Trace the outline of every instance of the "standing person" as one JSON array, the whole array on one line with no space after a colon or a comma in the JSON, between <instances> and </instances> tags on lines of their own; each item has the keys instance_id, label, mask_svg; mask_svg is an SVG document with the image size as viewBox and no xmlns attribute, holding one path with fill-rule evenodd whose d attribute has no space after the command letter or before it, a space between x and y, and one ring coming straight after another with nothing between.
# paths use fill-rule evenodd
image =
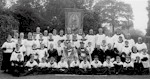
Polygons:
<instances>
[{"instance_id":1,"label":"standing person","mask_svg":"<svg viewBox=\"0 0 150 79\"><path fill-rule=\"evenodd\" d=\"M67 28L67 33L65 34L66 38L67 36L71 39L69 40L72 40L72 32L71 28Z\"/></svg>"},{"instance_id":2,"label":"standing person","mask_svg":"<svg viewBox=\"0 0 150 79\"><path fill-rule=\"evenodd\" d=\"M120 36L121 36L123 41L125 40L124 34L122 34L122 31L119 27L116 31L116 34L112 35L114 36L112 37L114 42L118 42Z\"/></svg>"},{"instance_id":3,"label":"standing person","mask_svg":"<svg viewBox=\"0 0 150 79\"><path fill-rule=\"evenodd\" d=\"M103 29L101 28L98 29L98 34L96 36L96 45L101 45L103 39L104 41L105 38L105 34L103 34Z\"/></svg>"},{"instance_id":4,"label":"standing person","mask_svg":"<svg viewBox=\"0 0 150 79\"><path fill-rule=\"evenodd\" d=\"M94 50L93 46L92 46L91 42L88 42L88 46L86 48L89 54L90 59L90 63L92 60L92 56L91 56Z\"/></svg>"},{"instance_id":5,"label":"standing person","mask_svg":"<svg viewBox=\"0 0 150 79\"><path fill-rule=\"evenodd\" d=\"M4 70L4 72L8 72L11 64L10 62L10 58L12 53L15 49L15 47L16 47L14 42L10 41L12 40L12 36L10 35L8 35L6 43L5 41L4 43L1 48L2 48L3 52L3 57L2 66L2 70Z\"/></svg>"},{"instance_id":6,"label":"standing person","mask_svg":"<svg viewBox=\"0 0 150 79\"><path fill-rule=\"evenodd\" d=\"M48 46L48 50L50 48L50 44L54 44L53 45L54 48L56 44L57 46L57 42L55 45L52 33L49 33Z\"/></svg>"},{"instance_id":7,"label":"standing person","mask_svg":"<svg viewBox=\"0 0 150 79\"><path fill-rule=\"evenodd\" d=\"M96 38L96 36L94 34L93 29L90 29L89 32L88 36L87 34L86 37L88 42L91 42L91 46L94 48L95 48Z\"/></svg>"},{"instance_id":8,"label":"standing person","mask_svg":"<svg viewBox=\"0 0 150 79\"><path fill-rule=\"evenodd\" d=\"M54 44L54 49L55 48L57 48L57 44L58 43L59 39L59 36L57 34L57 30L55 29L53 29L53 35L54 43L55 45L56 44L55 46Z\"/></svg>"},{"instance_id":9,"label":"standing person","mask_svg":"<svg viewBox=\"0 0 150 79\"><path fill-rule=\"evenodd\" d=\"M73 34L73 35L72 39L73 37L72 43L72 47L79 48L80 46L80 42L78 38L77 39L77 34ZM81 37L80 41L82 39Z\"/></svg>"},{"instance_id":10,"label":"standing person","mask_svg":"<svg viewBox=\"0 0 150 79\"><path fill-rule=\"evenodd\" d=\"M35 39L38 40L40 37L40 32L41 34L40 30L41 31L40 27L37 27L36 30L36 35Z\"/></svg>"},{"instance_id":11,"label":"standing person","mask_svg":"<svg viewBox=\"0 0 150 79\"><path fill-rule=\"evenodd\" d=\"M24 39L24 34L25 33L21 32L19 37L21 40L23 45L25 45L26 41L25 37Z\"/></svg>"},{"instance_id":12,"label":"standing person","mask_svg":"<svg viewBox=\"0 0 150 79\"><path fill-rule=\"evenodd\" d=\"M62 46L65 45L63 44L66 38L64 34L64 31L62 30L60 30L59 35L60 36L58 36Z\"/></svg>"},{"instance_id":13,"label":"standing person","mask_svg":"<svg viewBox=\"0 0 150 79\"><path fill-rule=\"evenodd\" d=\"M134 45L135 47L135 41L132 39L130 34L126 34L126 39L125 40L129 42L129 46L133 47Z\"/></svg>"},{"instance_id":14,"label":"standing person","mask_svg":"<svg viewBox=\"0 0 150 79\"><path fill-rule=\"evenodd\" d=\"M26 53L24 54L25 58L25 61L28 61L30 58L31 53L32 55L32 46L33 46L32 33L30 31L28 34L28 38L25 43Z\"/></svg>"},{"instance_id":15,"label":"standing person","mask_svg":"<svg viewBox=\"0 0 150 79\"><path fill-rule=\"evenodd\" d=\"M48 30L44 30L44 34L43 37L42 37L46 48L48 48L48 40L49 36L48 35Z\"/></svg>"},{"instance_id":16,"label":"standing person","mask_svg":"<svg viewBox=\"0 0 150 79\"><path fill-rule=\"evenodd\" d=\"M114 41L113 40L112 33L108 31L105 31L108 33L106 37L105 38L107 44L111 44L112 48L114 45Z\"/></svg>"},{"instance_id":17,"label":"standing person","mask_svg":"<svg viewBox=\"0 0 150 79\"><path fill-rule=\"evenodd\" d=\"M119 40L115 42L114 47L114 51L117 53L115 54L121 55L123 46L124 46L124 44L122 36L119 36Z\"/></svg>"},{"instance_id":18,"label":"standing person","mask_svg":"<svg viewBox=\"0 0 150 79\"><path fill-rule=\"evenodd\" d=\"M13 42L17 44L19 36L18 32L16 32L15 31L14 36L12 39Z\"/></svg>"},{"instance_id":19,"label":"standing person","mask_svg":"<svg viewBox=\"0 0 150 79\"><path fill-rule=\"evenodd\" d=\"M135 45L138 51L140 52L144 51L142 50L145 49L147 50L147 46L145 42L144 44L142 37L138 37L138 41Z\"/></svg>"},{"instance_id":20,"label":"standing person","mask_svg":"<svg viewBox=\"0 0 150 79\"><path fill-rule=\"evenodd\" d=\"M81 29L79 29L79 33L77 35L77 39L80 40L82 39L83 30Z\"/></svg>"}]
</instances>

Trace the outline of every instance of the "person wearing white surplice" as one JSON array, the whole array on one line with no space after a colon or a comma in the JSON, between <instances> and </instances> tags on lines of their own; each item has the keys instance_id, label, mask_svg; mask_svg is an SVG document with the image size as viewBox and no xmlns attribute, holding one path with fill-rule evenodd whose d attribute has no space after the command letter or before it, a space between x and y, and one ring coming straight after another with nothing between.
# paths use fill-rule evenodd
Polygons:
<instances>
[{"instance_id":1,"label":"person wearing white surplice","mask_svg":"<svg viewBox=\"0 0 150 79\"><path fill-rule=\"evenodd\" d=\"M138 51L141 52L144 50L142 49L146 49L147 51L147 46L145 42L144 44L142 37L138 37L138 42L134 45L136 46Z\"/></svg>"},{"instance_id":2,"label":"person wearing white surplice","mask_svg":"<svg viewBox=\"0 0 150 79\"><path fill-rule=\"evenodd\" d=\"M44 44L39 45L41 46L39 50L38 49L39 60L41 63L42 59L43 58L47 59L49 55L48 56L48 52L47 48L44 48Z\"/></svg>"},{"instance_id":3,"label":"person wearing white surplice","mask_svg":"<svg viewBox=\"0 0 150 79\"><path fill-rule=\"evenodd\" d=\"M123 62L121 60L120 56L116 56L116 60L113 62L115 69L115 74L117 75L122 73L123 67Z\"/></svg>"},{"instance_id":4,"label":"person wearing white surplice","mask_svg":"<svg viewBox=\"0 0 150 79\"><path fill-rule=\"evenodd\" d=\"M77 35L77 39L80 40L82 39L83 30L81 29L79 29L79 33Z\"/></svg>"},{"instance_id":5,"label":"person wearing white surplice","mask_svg":"<svg viewBox=\"0 0 150 79\"><path fill-rule=\"evenodd\" d=\"M61 61L58 62L59 73L67 73L68 71L68 67L69 67L66 59L65 58L61 58Z\"/></svg>"},{"instance_id":6,"label":"person wearing white surplice","mask_svg":"<svg viewBox=\"0 0 150 79\"><path fill-rule=\"evenodd\" d=\"M140 51L139 53L137 49L135 45L134 47L133 45L131 55L131 60L134 61L136 60L136 57L141 57Z\"/></svg>"},{"instance_id":7,"label":"person wearing white surplice","mask_svg":"<svg viewBox=\"0 0 150 79\"><path fill-rule=\"evenodd\" d=\"M53 29L53 34L52 38L54 39L54 45L55 43L54 48L57 48L57 44L59 40L59 36L57 34L57 30L55 29Z\"/></svg>"},{"instance_id":8,"label":"person wearing white surplice","mask_svg":"<svg viewBox=\"0 0 150 79\"><path fill-rule=\"evenodd\" d=\"M48 62L48 66L49 70L48 68L49 71L47 72L51 74L52 73L53 74L57 74L58 68L57 70L58 66L58 65L54 57L51 57Z\"/></svg>"},{"instance_id":9,"label":"person wearing white surplice","mask_svg":"<svg viewBox=\"0 0 150 79\"><path fill-rule=\"evenodd\" d=\"M15 32L14 35L14 37L12 39L13 42L17 44L19 36L19 33Z\"/></svg>"},{"instance_id":10,"label":"person wearing white surplice","mask_svg":"<svg viewBox=\"0 0 150 79\"><path fill-rule=\"evenodd\" d=\"M56 44L57 46L57 42L55 45L54 41L53 36L50 32L49 34L48 45L48 50L50 48L50 44L54 44L53 45L54 48Z\"/></svg>"},{"instance_id":11,"label":"person wearing white surplice","mask_svg":"<svg viewBox=\"0 0 150 79\"><path fill-rule=\"evenodd\" d=\"M93 32L93 29L90 29L89 32L88 36L87 34L86 37L88 42L91 42L91 45L94 49L95 47L96 37Z\"/></svg>"},{"instance_id":12,"label":"person wearing white surplice","mask_svg":"<svg viewBox=\"0 0 150 79\"><path fill-rule=\"evenodd\" d=\"M130 34L128 34L127 33L126 38L125 40L129 42L129 46L133 47L134 45L135 47L135 41L132 39Z\"/></svg>"},{"instance_id":13,"label":"person wearing white surplice","mask_svg":"<svg viewBox=\"0 0 150 79\"><path fill-rule=\"evenodd\" d=\"M58 38L61 43L61 45L65 45L62 43L64 42L66 38L64 34L64 31L62 30L60 30Z\"/></svg>"},{"instance_id":14,"label":"person wearing white surplice","mask_svg":"<svg viewBox=\"0 0 150 79\"><path fill-rule=\"evenodd\" d=\"M26 39L24 39L24 34L25 33L21 32L19 37L21 37L18 39L21 39L23 45L25 45L26 41Z\"/></svg>"},{"instance_id":15,"label":"person wearing white surplice","mask_svg":"<svg viewBox=\"0 0 150 79\"><path fill-rule=\"evenodd\" d=\"M35 38L37 41L40 37L40 32L41 34L40 29L41 31L40 27L37 27L36 30L36 34L35 32L36 36Z\"/></svg>"},{"instance_id":16,"label":"person wearing white surplice","mask_svg":"<svg viewBox=\"0 0 150 79\"><path fill-rule=\"evenodd\" d=\"M105 38L107 44L111 44L112 48L114 45L113 36L112 38L111 33L112 32L107 31L108 34L107 35Z\"/></svg>"},{"instance_id":17,"label":"person wearing white surplice","mask_svg":"<svg viewBox=\"0 0 150 79\"><path fill-rule=\"evenodd\" d=\"M122 32L120 28L119 28L116 30L116 34L112 35L114 36L112 37L114 42L117 42L118 41L120 36L121 36L123 41L125 40L124 34L122 34Z\"/></svg>"},{"instance_id":18,"label":"person wearing white surplice","mask_svg":"<svg viewBox=\"0 0 150 79\"><path fill-rule=\"evenodd\" d=\"M44 30L43 40L44 42L45 47L48 48L48 40L49 36L48 35L48 30Z\"/></svg>"},{"instance_id":19,"label":"person wearing white surplice","mask_svg":"<svg viewBox=\"0 0 150 79\"><path fill-rule=\"evenodd\" d=\"M73 38L72 42L72 46L76 48L79 48L80 44L80 43L77 37L77 34L73 34L73 35L72 39ZM81 39L80 38L80 40L81 40Z\"/></svg>"},{"instance_id":20,"label":"person wearing white surplice","mask_svg":"<svg viewBox=\"0 0 150 79\"><path fill-rule=\"evenodd\" d=\"M99 33L96 35L96 45L101 45L103 39L104 41L105 38L105 34L103 34L103 30L104 29L100 28L98 30Z\"/></svg>"},{"instance_id":21,"label":"person wearing white surplice","mask_svg":"<svg viewBox=\"0 0 150 79\"><path fill-rule=\"evenodd\" d=\"M25 57L25 61L28 61L30 58L31 53L32 55L32 46L34 43L32 39L32 33L30 31L28 34L28 38L25 43L26 50Z\"/></svg>"},{"instance_id":22,"label":"person wearing white surplice","mask_svg":"<svg viewBox=\"0 0 150 79\"><path fill-rule=\"evenodd\" d=\"M119 55L121 55L123 46L124 44L123 39L120 35L119 38L119 40L115 42L114 47L114 51Z\"/></svg>"},{"instance_id":23,"label":"person wearing white surplice","mask_svg":"<svg viewBox=\"0 0 150 79\"><path fill-rule=\"evenodd\" d=\"M69 73L76 74L78 74L80 62L78 58L76 56L74 59L70 64Z\"/></svg>"},{"instance_id":24,"label":"person wearing white surplice","mask_svg":"<svg viewBox=\"0 0 150 79\"><path fill-rule=\"evenodd\" d=\"M130 46L128 41L123 42L125 43L125 44L122 49L122 53L124 53L129 56L130 56L131 52L131 46Z\"/></svg>"},{"instance_id":25,"label":"person wearing white surplice","mask_svg":"<svg viewBox=\"0 0 150 79\"><path fill-rule=\"evenodd\" d=\"M11 35L8 35L6 43L5 41L4 43L1 48L2 48L3 52L3 58L2 65L1 69L5 71L3 72L8 72L10 67L11 62L10 64L10 58L12 53L15 49L16 46L14 42L11 41L12 37Z\"/></svg>"}]
</instances>

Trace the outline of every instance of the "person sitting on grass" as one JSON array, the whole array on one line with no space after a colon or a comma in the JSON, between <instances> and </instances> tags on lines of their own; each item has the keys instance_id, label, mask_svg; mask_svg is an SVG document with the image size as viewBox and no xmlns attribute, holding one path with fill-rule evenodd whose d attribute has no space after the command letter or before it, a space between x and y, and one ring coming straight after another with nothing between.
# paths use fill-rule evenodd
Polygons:
<instances>
[{"instance_id":1,"label":"person sitting on grass","mask_svg":"<svg viewBox=\"0 0 150 79\"><path fill-rule=\"evenodd\" d=\"M123 73L121 72L123 68L123 62L121 60L120 56L117 56L116 59L117 60L113 62L114 64L116 75Z\"/></svg>"},{"instance_id":2,"label":"person sitting on grass","mask_svg":"<svg viewBox=\"0 0 150 79\"><path fill-rule=\"evenodd\" d=\"M61 61L58 62L58 64L59 72L63 74L67 73L68 69L68 63L65 58L63 58L62 56Z\"/></svg>"}]
</instances>

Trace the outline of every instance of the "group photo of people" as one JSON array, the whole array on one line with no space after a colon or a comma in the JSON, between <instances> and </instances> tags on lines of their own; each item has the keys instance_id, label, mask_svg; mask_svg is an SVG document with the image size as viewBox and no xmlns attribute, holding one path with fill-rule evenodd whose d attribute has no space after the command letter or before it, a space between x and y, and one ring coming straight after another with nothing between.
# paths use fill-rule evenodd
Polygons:
<instances>
[{"instance_id":1,"label":"group photo of people","mask_svg":"<svg viewBox=\"0 0 150 79\"><path fill-rule=\"evenodd\" d=\"M106 35L103 28L99 28L97 34L94 34L94 33L93 29L90 29L88 34L85 34L83 30L81 28L78 33L78 34L72 32L71 28L67 28L67 31L53 29L52 33L47 30L41 31L41 27L37 27L35 32L28 32L27 37L28 38L25 38L25 34L22 32L18 33L18 32L14 33L14 35L10 34L8 36L6 42L4 42L1 48L3 51L3 58L2 65L1 69L6 73L10 74L14 76L25 76L29 75L48 74L65 74L88 75L148 75L149 73L150 63L150 59L147 46L142 37L138 37L137 42L136 42L132 39L130 34L123 34L121 29L117 29L115 34L111 35L111 34Z\"/></svg>"}]
</instances>

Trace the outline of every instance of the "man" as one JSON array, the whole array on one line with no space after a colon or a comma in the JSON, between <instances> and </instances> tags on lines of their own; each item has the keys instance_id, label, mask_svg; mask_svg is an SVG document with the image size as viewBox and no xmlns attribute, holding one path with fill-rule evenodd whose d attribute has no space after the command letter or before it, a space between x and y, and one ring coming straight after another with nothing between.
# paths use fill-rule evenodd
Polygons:
<instances>
[{"instance_id":1,"label":"man","mask_svg":"<svg viewBox=\"0 0 150 79\"><path fill-rule=\"evenodd\" d=\"M59 36L57 34L57 30L55 29L53 29L53 34L54 44L56 44L54 47L55 48L57 48L57 42L59 41Z\"/></svg>"},{"instance_id":2,"label":"man","mask_svg":"<svg viewBox=\"0 0 150 79\"><path fill-rule=\"evenodd\" d=\"M96 45L101 45L103 39L104 41L105 38L105 34L103 34L103 30L104 29L100 28L98 30L99 33L96 35Z\"/></svg>"},{"instance_id":3,"label":"man","mask_svg":"<svg viewBox=\"0 0 150 79\"><path fill-rule=\"evenodd\" d=\"M46 48L48 48L48 40L49 36L48 35L48 30L44 30L44 34L43 37L42 37Z\"/></svg>"},{"instance_id":4,"label":"man","mask_svg":"<svg viewBox=\"0 0 150 79\"><path fill-rule=\"evenodd\" d=\"M115 33L113 37L112 37L114 42L117 42L118 41L120 36L121 36L123 41L125 40L125 38L123 34L122 33L121 29L119 27L116 31L116 35Z\"/></svg>"},{"instance_id":5,"label":"man","mask_svg":"<svg viewBox=\"0 0 150 79\"><path fill-rule=\"evenodd\" d=\"M53 47L53 44L50 44L50 48L48 50L48 58L54 57L58 63L58 54L57 50Z\"/></svg>"},{"instance_id":6,"label":"man","mask_svg":"<svg viewBox=\"0 0 150 79\"><path fill-rule=\"evenodd\" d=\"M119 55L121 55L123 46L124 44L123 39L120 35L119 38L119 40L115 42L114 47L114 51Z\"/></svg>"},{"instance_id":7,"label":"man","mask_svg":"<svg viewBox=\"0 0 150 79\"><path fill-rule=\"evenodd\" d=\"M37 27L36 30L36 35L35 39L38 40L40 37L40 32L41 34L40 29L41 31L40 27Z\"/></svg>"},{"instance_id":8,"label":"man","mask_svg":"<svg viewBox=\"0 0 150 79\"><path fill-rule=\"evenodd\" d=\"M134 45L135 47L135 41L132 39L130 34L126 34L126 39L124 40L126 40L129 42L129 46L133 47Z\"/></svg>"},{"instance_id":9,"label":"man","mask_svg":"<svg viewBox=\"0 0 150 79\"><path fill-rule=\"evenodd\" d=\"M77 39L80 40L82 39L83 30L81 29L79 29L79 33L77 35Z\"/></svg>"},{"instance_id":10,"label":"man","mask_svg":"<svg viewBox=\"0 0 150 79\"><path fill-rule=\"evenodd\" d=\"M87 34L86 37L88 42L91 42L91 45L94 49L95 47L96 38L93 32L93 29L90 29L89 32L88 36Z\"/></svg>"},{"instance_id":11,"label":"man","mask_svg":"<svg viewBox=\"0 0 150 79\"><path fill-rule=\"evenodd\" d=\"M142 49L146 49L147 51L147 46L143 41L142 37L138 37L138 41L135 45L138 51L141 52L144 50Z\"/></svg>"}]
</instances>

